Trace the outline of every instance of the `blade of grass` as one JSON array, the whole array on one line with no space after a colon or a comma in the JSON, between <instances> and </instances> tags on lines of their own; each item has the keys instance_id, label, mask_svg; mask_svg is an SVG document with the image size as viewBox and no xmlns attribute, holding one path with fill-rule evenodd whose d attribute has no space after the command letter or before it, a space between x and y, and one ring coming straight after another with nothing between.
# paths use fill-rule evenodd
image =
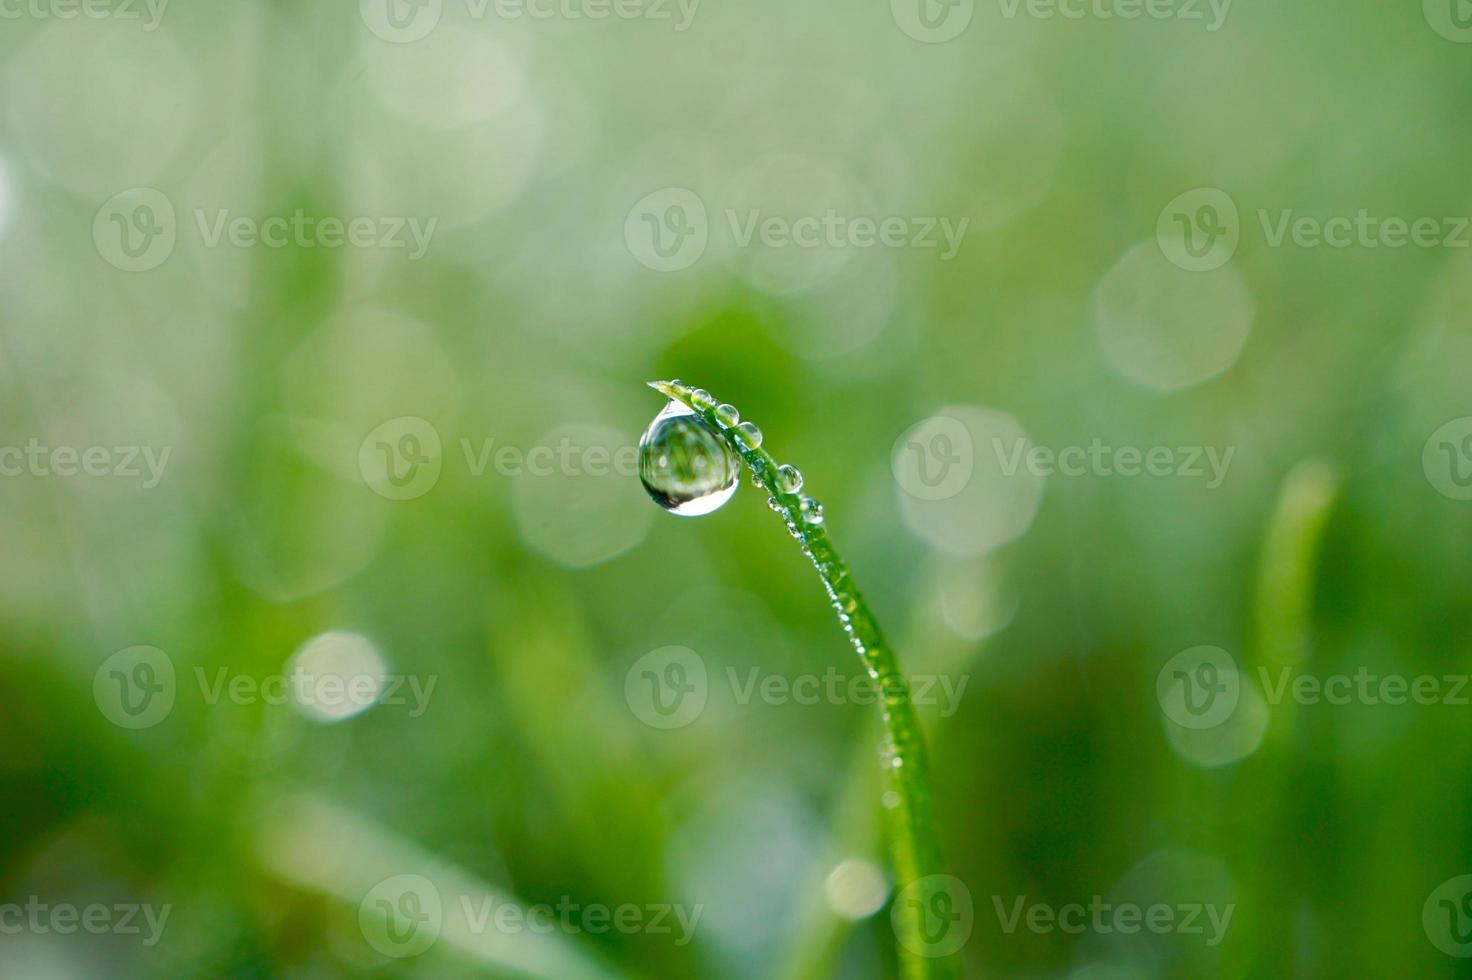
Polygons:
<instances>
[{"instance_id":1,"label":"blade of grass","mask_svg":"<svg viewBox=\"0 0 1472 980\"><path fill-rule=\"evenodd\" d=\"M464 975L536 977L559 980L621 980L623 974L604 962L600 955L565 936L526 928L510 930L478 925L465 910L498 906L519 906L521 920L527 919L526 907L451 861L429 852L370 819L307 793L282 796L263 807L255 821L255 843L259 865L268 875L291 886L331 897L339 902L349 921L362 915L362 903L376 885L405 874L421 875L439 897L442 911L434 925L437 936L428 949L402 963L426 976Z\"/></svg>"},{"instance_id":2,"label":"blade of grass","mask_svg":"<svg viewBox=\"0 0 1472 980\"><path fill-rule=\"evenodd\" d=\"M1339 493L1342 477L1333 463L1308 459L1294 466L1285 479L1265 534L1255 584L1250 661L1270 678L1287 670L1297 670L1309 657L1315 571L1324 529ZM1244 969L1262 969L1265 950L1291 949L1291 917L1262 915L1259 910L1285 907L1297 890L1293 868L1264 858L1291 845L1293 827L1301 825L1291 813L1272 821L1250 822L1242 852L1249 872L1244 883L1243 920L1247 941L1236 946ZM1297 728L1297 704L1291 696L1272 706L1269 724L1260 753L1251 770L1254 786L1249 799L1295 799L1295 795L1286 791L1294 764L1293 743Z\"/></svg>"},{"instance_id":3,"label":"blade of grass","mask_svg":"<svg viewBox=\"0 0 1472 980\"><path fill-rule=\"evenodd\" d=\"M893 651L820 520L815 521L798 493L785 491L778 482L779 463L765 449L751 444L717 417L714 407L695 404L690 387L658 380L649 386L699 415L745 463L756 481L768 492L776 510L815 567L837 615L869 676L881 686L881 715L885 731L880 747L881 768L885 775L884 811L889 829L889 843L898 894L914 884L942 873L942 865L930 785L928 756L907 683ZM926 936L923 903L898 899L903 903L895 916L901 974L907 980L926 980L957 975L955 956L924 956L920 951L931 949L936 941Z\"/></svg>"}]
</instances>

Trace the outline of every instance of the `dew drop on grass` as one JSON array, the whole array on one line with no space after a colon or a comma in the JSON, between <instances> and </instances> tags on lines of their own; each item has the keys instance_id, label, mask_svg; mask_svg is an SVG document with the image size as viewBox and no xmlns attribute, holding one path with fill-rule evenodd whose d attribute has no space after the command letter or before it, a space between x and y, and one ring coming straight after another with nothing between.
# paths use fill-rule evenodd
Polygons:
<instances>
[{"instance_id":1,"label":"dew drop on grass","mask_svg":"<svg viewBox=\"0 0 1472 980\"><path fill-rule=\"evenodd\" d=\"M784 464L779 467L777 475L779 488L785 493L792 494L801 490L804 481L802 473L795 467L789 464Z\"/></svg>"},{"instance_id":2,"label":"dew drop on grass","mask_svg":"<svg viewBox=\"0 0 1472 980\"><path fill-rule=\"evenodd\" d=\"M736 430L744 445L752 449L758 448L762 445L763 436L759 428L753 422L747 421L739 424Z\"/></svg>"},{"instance_id":3,"label":"dew drop on grass","mask_svg":"<svg viewBox=\"0 0 1472 980\"><path fill-rule=\"evenodd\" d=\"M729 427L736 426L740 420L740 415L737 409L731 405L726 403L718 406L715 410L715 414L718 420L725 426Z\"/></svg>"},{"instance_id":4,"label":"dew drop on grass","mask_svg":"<svg viewBox=\"0 0 1472 980\"><path fill-rule=\"evenodd\" d=\"M696 389L690 393L690 399L696 408L703 411L709 409L715 405L715 399L706 389Z\"/></svg>"},{"instance_id":5,"label":"dew drop on grass","mask_svg":"<svg viewBox=\"0 0 1472 980\"><path fill-rule=\"evenodd\" d=\"M666 510L681 516L700 516L716 510L730 499L737 487L740 463L719 434L685 405L672 401L655 418L640 440L639 467L641 481L653 500Z\"/></svg>"},{"instance_id":6,"label":"dew drop on grass","mask_svg":"<svg viewBox=\"0 0 1472 980\"><path fill-rule=\"evenodd\" d=\"M822 525L824 518L822 504L810 497L803 497L800 506L804 522L810 525Z\"/></svg>"}]
</instances>

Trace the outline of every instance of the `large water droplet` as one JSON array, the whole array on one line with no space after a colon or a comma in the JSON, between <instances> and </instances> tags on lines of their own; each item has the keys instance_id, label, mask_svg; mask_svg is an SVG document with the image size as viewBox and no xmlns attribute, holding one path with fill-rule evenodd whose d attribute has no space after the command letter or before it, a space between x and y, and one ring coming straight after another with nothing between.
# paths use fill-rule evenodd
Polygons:
<instances>
[{"instance_id":1,"label":"large water droplet","mask_svg":"<svg viewBox=\"0 0 1472 980\"><path fill-rule=\"evenodd\" d=\"M784 493L792 494L796 493L802 489L804 481L803 475L796 467L789 464L782 464L778 470L777 482Z\"/></svg>"},{"instance_id":2,"label":"large water droplet","mask_svg":"<svg viewBox=\"0 0 1472 980\"><path fill-rule=\"evenodd\" d=\"M681 516L700 516L718 509L735 493L740 467L739 461L718 433L707 423L683 404L672 401L655 418L640 440L639 468L641 481L651 497L663 508Z\"/></svg>"}]
</instances>

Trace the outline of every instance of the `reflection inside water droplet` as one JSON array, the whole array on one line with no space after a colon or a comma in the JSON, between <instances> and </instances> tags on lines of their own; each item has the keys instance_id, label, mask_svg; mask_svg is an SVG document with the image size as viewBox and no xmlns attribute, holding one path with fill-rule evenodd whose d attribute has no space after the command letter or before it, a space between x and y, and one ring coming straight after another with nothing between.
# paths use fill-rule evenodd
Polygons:
<instances>
[{"instance_id":1,"label":"reflection inside water droplet","mask_svg":"<svg viewBox=\"0 0 1472 980\"><path fill-rule=\"evenodd\" d=\"M740 462L717 432L684 404L672 401L655 418L640 440L639 467L641 481L652 498L663 508L681 516L700 516L718 509L735 493L740 467Z\"/></svg>"}]
</instances>

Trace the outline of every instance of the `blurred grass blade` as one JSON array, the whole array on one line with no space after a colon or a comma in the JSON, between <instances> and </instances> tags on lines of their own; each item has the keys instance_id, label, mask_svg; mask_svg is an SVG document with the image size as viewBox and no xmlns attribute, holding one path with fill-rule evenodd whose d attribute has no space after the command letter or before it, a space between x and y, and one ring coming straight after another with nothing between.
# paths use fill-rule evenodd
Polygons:
<instances>
[{"instance_id":1,"label":"blurred grass blade","mask_svg":"<svg viewBox=\"0 0 1472 980\"><path fill-rule=\"evenodd\" d=\"M520 904L458 866L428 852L377 823L309 794L279 800L262 814L256 835L256 851L260 864L275 877L290 884L336 898L350 906L354 918L373 889L401 875L423 876L437 895L439 907L438 937L421 958L451 955L491 976L511 974L560 980L613 980L622 976L560 934L524 928L506 931L495 927L493 918L481 929L461 910ZM444 976L448 970L436 968L435 974Z\"/></svg>"}]
</instances>

